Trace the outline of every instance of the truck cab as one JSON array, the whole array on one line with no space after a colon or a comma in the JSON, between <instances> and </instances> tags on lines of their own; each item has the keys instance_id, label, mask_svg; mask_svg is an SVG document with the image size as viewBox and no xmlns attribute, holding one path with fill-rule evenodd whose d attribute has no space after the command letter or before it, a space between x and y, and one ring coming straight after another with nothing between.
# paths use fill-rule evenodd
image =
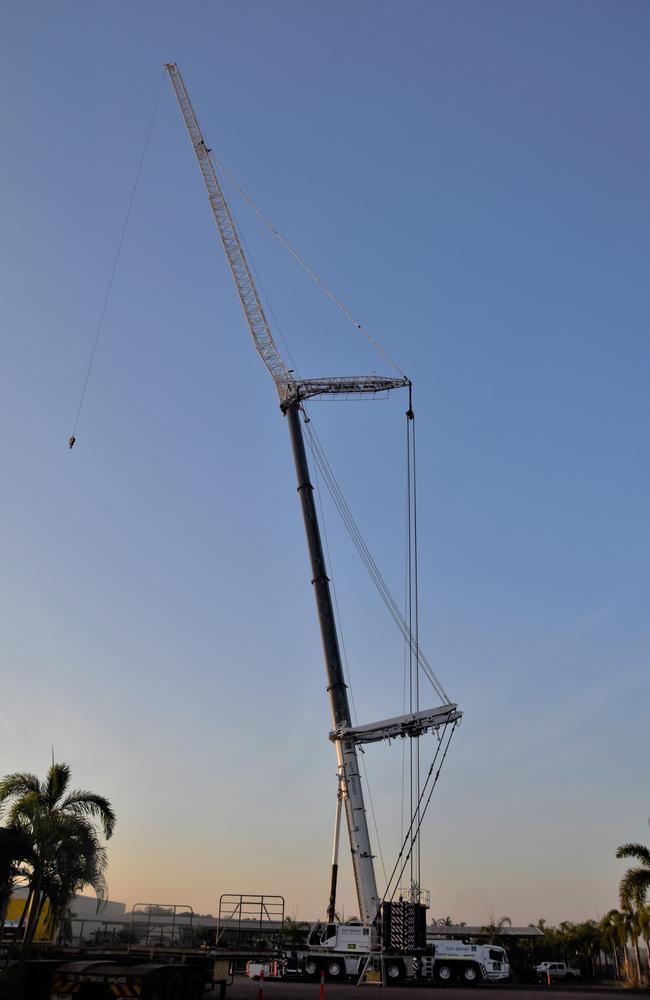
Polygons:
<instances>
[{"instance_id":1,"label":"truck cab","mask_svg":"<svg viewBox=\"0 0 650 1000\"><path fill-rule=\"evenodd\" d=\"M366 953L370 951L371 939L370 928L359 923L346 924L334 923L324 923L320 922L312 925L306 942L311 950L322 950L352 953Z\"/></svg>"}]
</instances>

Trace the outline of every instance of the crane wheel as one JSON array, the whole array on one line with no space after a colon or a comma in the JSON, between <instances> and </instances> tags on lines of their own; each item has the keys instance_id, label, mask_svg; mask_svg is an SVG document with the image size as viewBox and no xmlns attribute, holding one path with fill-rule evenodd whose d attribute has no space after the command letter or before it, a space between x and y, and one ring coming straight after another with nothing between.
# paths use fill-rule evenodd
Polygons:
<instances>
[{"instance_id":1,"label":"crane wheel","mask_svg":"<svg viewBox=\"0 0 650 1000\"><path fill-rule=\"evenodd\" d=\"M304 971L307 976L312 979L317 979L320 973L320 968L318 963L315 959L307 958L304 964Z\"/></svg>"},{"instance_id":2,"label":"crane wheel","mask_svg":"<svg viewBox=\"0 0 650 1000\"><path fill-rule=\"evenodd\" d=\"M479 971L476 965L472 964L468 964L463 969L463 973L462 973L464 982L468 984L473 985L479 981L480 979Z\"/></svg>"},{"instance_id":3,"label":"crane wheel","mask_svg":"<svg viewBox=\"0 0 650 1000\"><path fill-rule=\"evenodd\" d=\"M342 978L344 974L344 966L340 960L330 960L327 965L327 971L328 979L333 980L338 980Z\"/></svg>"},{"instance_id":4,"label":"crane wheel","mask_svg":"<svg viewBox=\"0 0 650 1000\"><path fill-rule=\"evenodd\" d=\"M385 963L385 976L387 985L398 983L404 978L404 967L402 962L392 960Z\"/></svg>"},{"instance_id":5,"label":"crane wheel","mask_svg":"<svg viewBox=\"0 0 650 1000\"><path fill-rule=\"evenodd\" d=\"M454 973L452 966L447 963L441 963L436 969L436 978L442 983L449 983L453 981Z\"/></svg>"}]
</instances>

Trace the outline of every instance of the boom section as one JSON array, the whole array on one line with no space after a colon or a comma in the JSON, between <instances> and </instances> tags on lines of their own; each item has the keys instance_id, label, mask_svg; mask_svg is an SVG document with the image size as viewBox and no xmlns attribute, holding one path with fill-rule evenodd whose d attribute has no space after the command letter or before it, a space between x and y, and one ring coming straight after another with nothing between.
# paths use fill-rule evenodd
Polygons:
<instances>
[{"instance_id":1,"label":"boom section","mask_svg":"<svg viewBox=\"0 0 650 1000\"><path fill-rule=\"evenodd\" d=\"M292 379L277 349L228 205L223 193L217 174L181 75L176 64L164 64L175 92L204 180L209 200L224 246L229 264L247 321L257 350L274 381L281 401L285 399Z\"/></svg>"},{"instance_id":2,"label":"boom section","mask_svg":"<svg viewBox=\"0 0 650 1000\"><path fill-rule=\"evenodd\" d=\"M330 703L335 730L341 730L332 738L336 748L341 794L345 811L361 921L370 925L377 917L381 901L378 894L355 738L346 732L351 726L351 716L325 559L300 420L300 403L297 399L285 408L290 434L312 573L312 580L321 634Z\"/></svg>"}]
</instances>

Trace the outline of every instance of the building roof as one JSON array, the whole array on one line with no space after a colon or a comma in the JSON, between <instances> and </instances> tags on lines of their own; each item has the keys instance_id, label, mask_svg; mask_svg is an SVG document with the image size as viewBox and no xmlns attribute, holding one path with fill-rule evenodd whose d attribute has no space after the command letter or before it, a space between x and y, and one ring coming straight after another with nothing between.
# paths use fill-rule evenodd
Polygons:
<instances>
[{"instance_id":1,"label":"building roof","mask_svg":"<svg viewBox=\"0 0 650 1000\"><path fill-rule=\"evenodd\" d=\"M469 938L486 939L492 936L498 936L504 938L537 938L543 936L543 932L537 927L533 925L523 926L506 926L498 930L498 935L493 929L478 925L443 925L434 924L427 927L427 936L443 938Z\"/></svg>"}]
</instances>

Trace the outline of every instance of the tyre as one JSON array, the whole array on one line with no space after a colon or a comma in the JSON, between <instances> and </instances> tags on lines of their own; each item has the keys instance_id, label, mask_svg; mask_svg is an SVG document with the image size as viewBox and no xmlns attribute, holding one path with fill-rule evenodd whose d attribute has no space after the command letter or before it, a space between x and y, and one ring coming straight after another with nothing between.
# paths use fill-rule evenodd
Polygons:
<instances>
[{"instance_id":1,"label":"tyre","mask_svg":"<svg viewBox=\"0 0 650 1000\"><path fill-rule=\"evenodd\" d=\"M343 978L345 971L343 961L339 959L332 959L327 964L327 968L326 968L328 979L335 981Z\"/></svg>"},{"instance_id":2,"label":"tyre","mask_svg":"<svg viewBox=\"0 0 650 1000\"><path fill-rule=\"evenodd\" d=\"M142 994L143 1000L163 1000L163 993L162 982L160 977L157 973L147 976L143 985Z\"/></svg>"},{"instance_id":3,"label":"tyre","mask_svg":"<svg viewBox=\"0 0 650 1000\"><path fill-rule=\"evenodd\" d=\"M436 967L435 974L437 979L442 983L448 983L454 980L454 971L452 967L449 963L443 962Z\"/></svg>"},{"instance_id":4,"label":"tyre","mask_svg":"<svg viewBox=\"0 0 650 1000\"><path fill-rule=\"evenodd\" d=\"M312 958L306 958L304 964L304 971L307 976L313 979L317 978L320 974L320 970L318 962Z\"/></svg>"},{"instance_id":5,"label":"tyre","mask_svg":"<svg viewBox=\"0 0 650 1000\"><path fill-rule=\"evenodd\" d=\"M186 1000L198 1000L205 992L205 985L201 976L195 972L190 977L185 994Z\"/></svg>"},{"instance_id":6,"label":"tyre","mask_svg":"<svg viewBox=\"0 0 650 1000\"><path fill-rule=\"evenodd\" d=\"M478 967L474 964L469 964L464 967L462 972L463 980L466 983L472 985L480 981L481 977Z\"/></svg>"},{"instance_id":7,"label":"tyre","mask_svg":"<svg viewBox=\"0 0 650 1000\"><path fill-rule=\"evenodd\" d=\"M183 978L180 972L172 972L166 979L164 993L164 1000L184 1000L185 992Z\"/></svg>"},{"instance_id":8,"label":"tyre","mask_svg":"<svg viewBox=\"0 0 650 1000\"><path fill-rule=\"evenodd\" d=\"M205 990L205 986L202 978L199 974L195 973L191 975L191 976L187 985L185 996L186 1000L198 1000L203 997Z\"/></svg>"},{"instance_id":9,"label":"tyre","mask_svg":"<svg viewBox=\"0 0 650 1000\"><path fill-rule=\"evenodd\" d=\"M404 977L404 967L402 962L394 960L389 960L384 963L386 982L388 985L400 982Z\"/></svg>"}]
</instances>

